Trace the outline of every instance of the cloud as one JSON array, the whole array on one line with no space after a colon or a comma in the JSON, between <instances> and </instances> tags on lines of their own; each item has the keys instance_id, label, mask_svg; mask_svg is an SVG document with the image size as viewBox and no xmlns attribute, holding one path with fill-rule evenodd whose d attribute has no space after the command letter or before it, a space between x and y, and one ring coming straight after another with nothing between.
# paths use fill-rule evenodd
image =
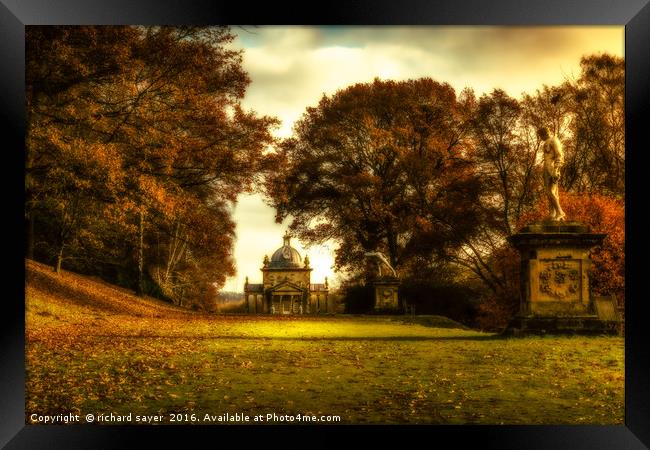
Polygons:
<instances>
[{"instance_id":1,"label":"cloud","mask_svg":"<svg viewBox=\"0 0 650 450\"><path fill-rule=\"evenodd\" d=\"M577 73L579 59L582 55L599 51L623 55L623 27L302 27L256 27L254 36L246 36L234 44L245 43L244 66L253 80L243 104L261 113L277 116L284 122L277 135L288 136L291 132L291 125L304 111L306 107L315 105L323 94L329 95L354 83L371 81L375 77L401 80L428 76L443 82L448 82L458 91L471 86L479 94L500 87L515 97L545 85L558 83L572 73Z\"/></svg>"}]
</instances>

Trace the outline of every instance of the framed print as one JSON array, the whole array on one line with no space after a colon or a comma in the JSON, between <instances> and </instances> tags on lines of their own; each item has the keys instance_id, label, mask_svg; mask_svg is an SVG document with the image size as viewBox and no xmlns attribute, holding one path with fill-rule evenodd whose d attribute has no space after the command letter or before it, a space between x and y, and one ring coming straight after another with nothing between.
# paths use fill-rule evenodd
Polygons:
<instances>
[{"instance_id":1,"label":"framed print","mask_svg":"<svg viewBox=\"0 0 650 450\"><path fill-rule=\"evenodd\" d=\"M225 436L248 446L254 440L318 437L334 445L353 431L371 437L445 439L497 448L642 448L650 444L650 390L644 332L648 314L640 293L644 276L642 151L648 132L642 118L648 107L648 2L497 2L359 2L308 9L265 5L253 8L219 2L57 2L2 0L2 109L6 124L5 147L12 158L6 174L10 251L3 329L2 445L8 448L122 448L138 439L169 444L198 438L219 442Z\"/></svg>"}]
</instances>

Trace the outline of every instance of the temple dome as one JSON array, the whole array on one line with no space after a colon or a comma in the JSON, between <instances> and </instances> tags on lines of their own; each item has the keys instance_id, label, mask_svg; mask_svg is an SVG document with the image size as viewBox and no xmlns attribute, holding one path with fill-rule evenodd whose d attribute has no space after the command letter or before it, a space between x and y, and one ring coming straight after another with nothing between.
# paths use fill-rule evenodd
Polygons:
<instances>
[{"instance_id":1,"label":"temple dome","mask_svg":"<svg viewBox=\"0 0 650 450\"><path fill-rule=\"evenodd\" d=\"M294 248L290 246L290 236L285 233L283 246L277 249L272 256L268 268L298 268L302 267L302 259L298 251Z\"/></svg>"}]
</instances>

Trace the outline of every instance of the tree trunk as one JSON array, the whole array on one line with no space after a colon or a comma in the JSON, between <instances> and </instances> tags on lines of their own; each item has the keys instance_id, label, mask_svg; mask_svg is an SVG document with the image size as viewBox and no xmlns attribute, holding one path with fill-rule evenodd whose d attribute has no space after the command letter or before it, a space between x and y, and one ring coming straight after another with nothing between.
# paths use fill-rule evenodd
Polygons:
<instances>
[{"instance_id":1,"label":"tree trunk","mask_svg":"<svg viewBox=\"0 0 650 450\"><path fill-rule=\"evenodd\" d=\"M64 245L62 243L57 254L57 257L55 267L55 271L58 275L60 273L62 264L63 256Z\"/></svg>"},{"instance_id":2,"label":"tree trunk","mask_svg":"<svg viewBox=\"0 0 650 450\"><path fill-rule=\"evenodd\" d=\"M387 231L387 235L389 259L391 265L394 269L397 264L397 238L396 233L393 232L392 228L389 227Z\"/></svg>"},{"instance_id":3,"label":"tree trunk","mask_svg":"<svg viewBox=\"0 0 650 450\"><path fill-rule=\"evenodd\" d=\"M138 277L136 289L136 293L139 297L144 295L144 231L144 214L141 210L139 214L138 247L138 257Z\"/></svg>"}]
</instances>

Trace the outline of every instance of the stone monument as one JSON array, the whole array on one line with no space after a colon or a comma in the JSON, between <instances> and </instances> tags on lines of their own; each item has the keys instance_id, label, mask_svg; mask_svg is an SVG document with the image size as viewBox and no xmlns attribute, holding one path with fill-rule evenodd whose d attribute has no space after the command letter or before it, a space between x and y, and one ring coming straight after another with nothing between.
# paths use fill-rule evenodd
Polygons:
<instances>
[{"instance_id":1,"label":"stone monument","mask_svg":"<svg viewBox=\"0 0 650 450\"><path fill-rule=\"evenodd\" d=\"M369 252L364 255L374 260L377 264L377 276L371 282L373 288L372 290L374 297L374 312L399 312L399 303L398 290L400 283L396 272L382 253L378 252ZM389 269L389 274L383 274L382 265Z\"/></svg>"},{"instance_id":2,"label":"stone monument","mask_svg":"<svg viewBox=\"0 0 650 450\"><path fill-rule=\"evenodd\" d=\"M519 313L509 325L507 332L514 334L565 333L595 333L608 332L612 325L598 316L589 285L589 269L592 263L589 254L591 248L601 244L606 234L592 233L588 226L575 222L547 222L529 224L508 239L521 255L520 306Z\"/></svg>"},{"instance_id":3,"label":"stone monument","mask_svg":"<svg viewBox=\"0 0 650 450\"><path fill-rule=\"evenodd\" d=\"M507 334L572 333L604 333L616 330L616 324L600 316L590 290L589 269L592 263L589 254L592 248L601 244L607 234L593 233L588 226L578 222L567 222L559 202L558 187L560 169L563 161L561 146L556 137L550 137L547 129L543 128L537 133L544 141L544 185L549 204L550 215L545 221L529 224L508 239L519 252L521 258L520 311L506 329Z\"/></svg>"}]
</instances>

